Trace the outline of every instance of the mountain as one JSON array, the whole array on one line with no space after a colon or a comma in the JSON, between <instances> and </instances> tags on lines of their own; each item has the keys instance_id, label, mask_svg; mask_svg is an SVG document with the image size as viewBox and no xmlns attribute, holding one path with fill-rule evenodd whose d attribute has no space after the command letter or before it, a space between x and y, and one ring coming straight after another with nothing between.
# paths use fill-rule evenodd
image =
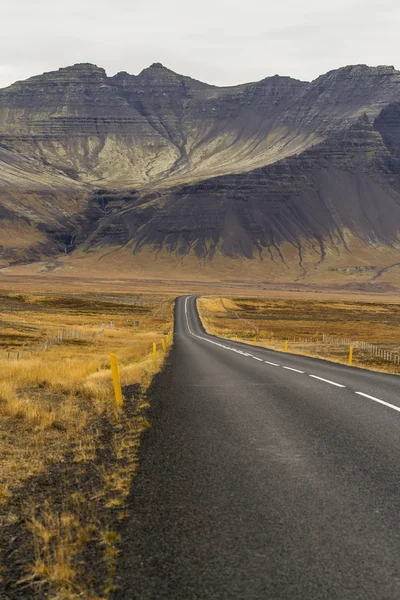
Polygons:
<instances>
[{"instance_id":1,"label":"mountain","mask_svg":"<svg viewBox=\"0 0 400 600\"><path fill-rule=\"evenodd\" d=\"M276 75L257 82L222 89L177 74L157 62L136 76L123 72L111 77L94 64L80 64L37 76L0 90L0 264L6 266L35 261L42 267L78 269L80 264L128 274L198 276L221 278L253 278L268 281L302 281L366 287L399 285L400 177L400 72L391 67L350 66L332 71L310 83Z\"/></svg>"}]
</instances>

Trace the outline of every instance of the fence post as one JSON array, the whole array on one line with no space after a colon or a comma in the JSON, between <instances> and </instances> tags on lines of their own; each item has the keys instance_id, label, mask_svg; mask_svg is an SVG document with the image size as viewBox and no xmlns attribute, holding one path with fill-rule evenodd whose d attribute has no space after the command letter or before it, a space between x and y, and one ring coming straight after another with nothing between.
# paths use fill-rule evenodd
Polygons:
<instances>
[{"instance_id":1,"label":"fence post","mask_svg":"<svg viewBox=\"0 0 400 600\"><path fill-rule=\"evenodd\" d=\"M112 375L114 387L115 397L116 403L122 407L123 402L122 391L121 386L120 375L117 356L113 354L110 354L110 358Z\"/></svg>"},{"instance_id":2,"label":"fence post","mask_svg":"<svg viewBox=\"0 0 400 600\"><path fill-rule=\"evenodd\" d=\"M349 351L348 364L351 365L352 365L353 361L353 346L350 346Z\"/></svg>"}]
</instances>

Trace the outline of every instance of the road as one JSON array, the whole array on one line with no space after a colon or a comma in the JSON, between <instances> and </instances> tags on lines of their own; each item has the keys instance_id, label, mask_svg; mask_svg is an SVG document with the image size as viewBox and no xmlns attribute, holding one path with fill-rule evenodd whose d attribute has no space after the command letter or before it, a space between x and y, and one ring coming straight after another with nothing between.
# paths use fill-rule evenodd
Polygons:
<instances>
[{"instance_id":1,"label":"road","mask_svg":"<svg viewBox=\"0 0 400 600\"><path fill-rule=\"evenodd\" d=\"M399 600L400 588L400 378L309 358L271 351L206 335L198 317L194 296L177 300L175 319L175 342L166 366L151 390L153 428L144 437L141 450L141 463L132 488L130 517L125 522L115 598L188 600L229 599L322 599Z\"/></svg>"}]
</instances>

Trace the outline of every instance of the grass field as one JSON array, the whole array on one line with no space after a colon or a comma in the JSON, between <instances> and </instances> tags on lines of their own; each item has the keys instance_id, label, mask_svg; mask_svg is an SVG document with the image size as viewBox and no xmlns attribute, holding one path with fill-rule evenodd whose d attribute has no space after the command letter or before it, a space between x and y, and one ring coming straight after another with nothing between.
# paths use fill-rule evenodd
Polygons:
<instances>
[{"instance_id":1,"label":"grass field","mask_svg":"<svg viewBox=\"0 0 400 600\"><path fill-rule=\"evenodd\" d=\"M137 461L137 449L141 431L150 425L145 416L147 386L163 361L160 340L172 328L172 299L142 295L117 296L107 295L88 296L23 294L1 294L0 327L0 523L1 527L0 580L11 597L20 589L29 589L26 598L106 598L112 590L118 543L117 524L126 515L125 502ZM109 360L111 351L118 356L125 401L124 409L117 408L114 399ZM159 343L156 361L151 354L153 341Z\"/></svg>"},{"instance_id":2,"label":"grass field","mask_svg":"<svg viewBox=\"0 0 400 600\"><path fill-rule=\"evenodd\" d=\"M120 522L127 516L127 499L137 464L137 452L142 431L151 426L146 417L146 390L164 358L159 341L172 327L173 297L134 293L109 294L79 290L74 294L19 292L0 294L0 585L11 598L74 600L99 600L109 598L114 589L114 578L118 554ZM227 338L233 338L283 351L285 339L289 341L289 352L321 357L340 362L347 362L348 346L322 342L322 334L374 343L400 354L400 305L390 302L331 299L229 297L200 297L198 304L201 316L208 331ZM109 359L111 351L119 357L125 402L122 410L114 402ZM357 350L354 355L354 365L396 373L400 371L399 367ZM157 359L153 359L151 353L153 341L158 342Z\"/></svg>"},{"instance_id":3,"label":"grass field","mask_svg":"<svg viewBox=\"0 0 400 600\"><path fill-rule=\"evenodd\" d=\"M323 335L372 343L396 355L400 355L400 305L394 303L374 302L363 302L355 300L337 301L325 301L294 299L276 299L215 297L198 299L198 307L204 324L209 332L227 338L234 338L277 350L283 350L285 342L288 339L288 352L320 357L337 362L348 362L349 344L333 342L323 342ZM353 365L393 373L400 373L400 367L367 352L356 349L354 353Z\"/></svg>"}]
</instances>

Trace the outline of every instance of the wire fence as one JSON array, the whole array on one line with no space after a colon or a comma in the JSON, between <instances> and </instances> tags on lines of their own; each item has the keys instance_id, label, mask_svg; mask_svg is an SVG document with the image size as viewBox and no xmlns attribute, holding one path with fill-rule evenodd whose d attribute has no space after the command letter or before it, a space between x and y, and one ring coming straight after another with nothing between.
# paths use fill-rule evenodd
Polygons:
<instances>
[{"instance_id":1,"label":"wire fence","mask_svg":"<svg viewBox=\"0 0 400 600\"><path fill-rule=\"evenodd\" d=\"M355 340L348 338L340 338L324 334L323 333L322 339L323 343L329 343L335 345L340 345L351 346L356 349L358 349L375 356L381 359L392 363L396 365L400 365L400 354L396 351L392 351L382 347L381 345L373 344L367 342Z\"/></svg>"},{"instance_id":2,"label":"wire fence","mask_svg":"<svg viewBox=\"0 0 400 600\"><path fill-rule=\"evenodd\" d=\"M30 356L34 356L46 351L50 348L56 345L61 344L65 341L70 340L78 340L87 341L92 340L103 334L105 330L114 328L114 322L109 322L111 323L101 325L102 329L97 332L93 332L81 331L75 327L62 329L57 332L57 334L36 345L28 346L23 345L21 349L12 348L12 349L7 348L0 351L0 358L3 360L20 360Z\"/></svg>"}]
</instances>

